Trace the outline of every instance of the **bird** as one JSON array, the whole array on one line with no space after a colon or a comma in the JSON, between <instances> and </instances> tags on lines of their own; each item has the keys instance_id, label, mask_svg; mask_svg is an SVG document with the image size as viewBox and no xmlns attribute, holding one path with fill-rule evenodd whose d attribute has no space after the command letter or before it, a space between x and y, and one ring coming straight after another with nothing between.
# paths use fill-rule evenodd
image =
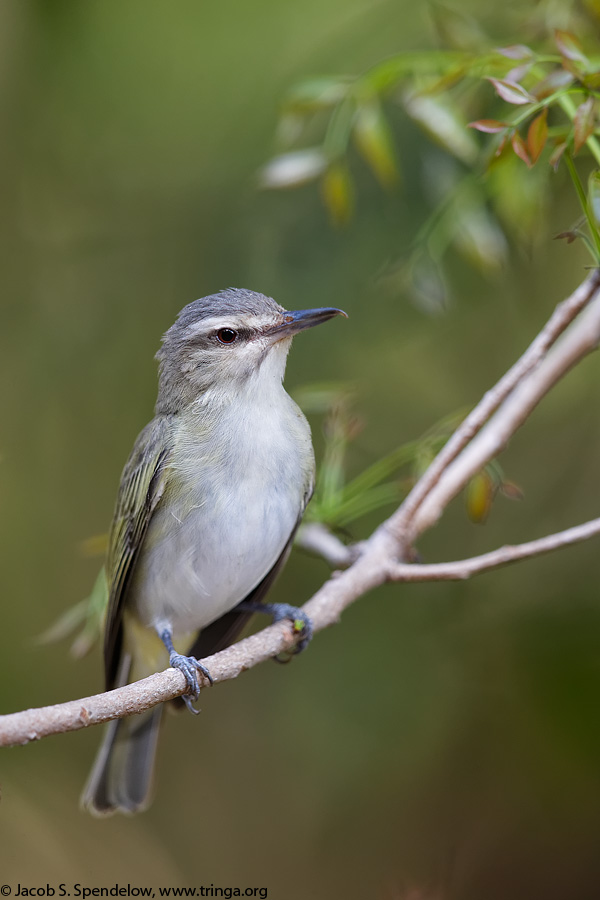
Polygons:
<instances>
[{"instance_id":1,"label":"bird","mask_svg":"<svg viewBox=\"0 0 600 900\"><path fill-rule=\"evenodd\" d=\"M266 604L264 598L285 563L314 486L315 463L309 424L282 384L293 335L345 313L334 307L287 311L272 298L247 289L230 288L188 303L164 335L158 353L159 377L155 416L138 436L121 477L105 563L107 602L104 632L104 664L106 690L141 679L170 665L183 671L188 689L182 699L191 710L199 694L198 672L211 676L199 660L231 644L253 612L268 611L276 621L284 616L304 623L302 647L310 637L311 625L306 615L288 604ZM82 807L97 816L144 811L150 803L158 735L163 703L139 715L110 721L81 798Z\"/></svg>"}]
</instances>

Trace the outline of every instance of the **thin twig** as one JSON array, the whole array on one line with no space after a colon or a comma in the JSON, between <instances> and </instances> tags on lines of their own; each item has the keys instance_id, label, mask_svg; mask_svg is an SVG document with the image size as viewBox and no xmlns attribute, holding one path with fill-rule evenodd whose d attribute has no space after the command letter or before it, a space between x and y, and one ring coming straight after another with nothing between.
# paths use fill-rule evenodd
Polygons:
<instances>
[{"instance_id":1,"label":"thin twig","mask_svg":"<svg viewBox=\"0 0 600 900\"><path fill-rule=\"evenodd\" d=\"M570 297L559 304L544 327L520 358L481 400L456 430L405 499L394 515L383 526L395 536L404 554L414 538L413 521L419 508L439 481L442 475L522 380L539 365L552 346L575 318L590 302L600 286L600 270L595 269Z\"/></svg>"},{"instance_id":2,"label":"thin twig","mask_svg":"<svg viewBox=\"0 0 600 900\"><path fill-rule=\"evenodd\" d=\"M316 522L302 525L299 530L295 540L295 545L310 553L321 557L334 569L345 569L354 563L362 553L362 544L356 543L346 545L323 524Z\"/></svg>"},{"instance_id":3,"label":"thin twig","mask_svg":"<svg viewBox=\"0 0 600 900\"><path fill-rule=\"evenodd\" d=\"M543 398L570 369L596 348L600 341L600 293L597 289L589 305L555 344L536 368L528 373L464 450L446 469L415 512L411 528L414 535L420 534L435 524L448 504L478 471L498 455Z\"/></svg>"},{"instance_id":4,"label":"thin twig","mask_svg":"<svg viewBox=\"0 0 600 900\"><path fill-rule=\"evenodd\" d=\"M425 564L392 563L387 570L390 581L407 582L465 580L473 576L525 559L542 555L573 544L585 541L594 536L600 534L600 517L588 522L545 537L517 545L507 545L493 551L475 557L443 563Z\"/></svg>"}]
</instances>

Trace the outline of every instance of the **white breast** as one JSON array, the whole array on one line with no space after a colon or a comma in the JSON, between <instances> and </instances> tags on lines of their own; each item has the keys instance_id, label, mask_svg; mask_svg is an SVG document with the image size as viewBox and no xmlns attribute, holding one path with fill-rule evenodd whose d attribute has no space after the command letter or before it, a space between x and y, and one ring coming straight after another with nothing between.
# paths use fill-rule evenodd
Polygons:
<instances>
[{"instance_id":1,"label":"white breast","mask_svg":"<svg viewBox=\"0 0 600 900\"><path fill-rule=\"evenodd\" d=\"M309 426L302 415L282 389L283 405L268 404L250 419L239 415L239 407L224 410L218 422L218 441L213 427L210 439L199 440L195 423L180 431L169 478L170 485L152 519L135 574L131 598L142 621L149 626L170 627L175 637L202 629L238 604L268 573L282 553L301 515L313 465Z\"/></svg>"}]
</instances>

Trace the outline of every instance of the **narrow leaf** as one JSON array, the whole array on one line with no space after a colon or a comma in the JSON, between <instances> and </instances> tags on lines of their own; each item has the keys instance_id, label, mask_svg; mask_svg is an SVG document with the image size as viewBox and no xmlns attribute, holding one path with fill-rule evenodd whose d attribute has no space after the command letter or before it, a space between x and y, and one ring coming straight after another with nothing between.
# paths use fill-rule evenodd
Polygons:
<instances>
[{"instance_id":1,"label":"narrow leaf","mask_svg":"<svg viewBox=\"0 0 600 900\"><path fill-rule=\"evenodd\" d=\"M563 155L568 146L567 141L562 141L556 146L551 155L549 159L549 163L554 170L556 172Z\"/></svg>"},{"instance_id":2,"label":"narrow leaf","mask_svg":"<svg viewBox=\"0 0 600 900\"><path fill-rule=\"evenodd\" d=\"M508 252L507 242L495 216L490 213L486 204L485 195L474 187L469 190L464 190L456 197L453 205L451 238L454 244L464 258L482 272L488 274L497 270L505 263Z\"/></svg>"},{"instance_id":3,"label":"narrow leaf","mask_svg":"<svg viewBox=\"0 0 600 900\"><path fill-rule=\"evenodd\" d=\"M573 243L579 235L576 231L564 231L554 236L553 240L565 240L566 243L569 244Z\"/></svg>"},{"instance_id":4,"label":"narrow leaf","mask_svg":"<svg viewBox=\"0 0 600 900\"><path fill-rule=\"evenodd\" d=\"M596 223L600 223L600 171L596 170L590 174L588 185L588 205L591 213Z\"/></svg>"},{"instance_id":5,"label":"narrow leaf","mask_svg":"<svg viewBox=\"0 0 600 900\"><path fill-rule=\"evenodd\" d=\"M528 167L531 167L531 161L525 143L517 131L511 136L511 144L516 155L525 162Z\"/></svg>"},{"instance_id":6,"label":"narrow leaf","mask_svg":"<svg viewBox=\"0 0 600 900\"><path fill-rule=\"evenodd\" d=\"M555 43L561 55L567 59L585 64L587 63L587 58L583 52L580 42L572 33L561 30L556 30L554 34Z\"/></svg>"},{"instance_id":7,"label":"narrow leaf","mask_svg":"<svg viewBox=\"0 0 600 900\"><path fill-rule=\"evenodd\" d=\"M386 188L393 188L399 181L399 171L393 141L388 123L378 103L371 102L360 105L357 111L353 129L353 136L358 150L382 186Z\"/></svg>"},{"instance_id":8,"label":"narrow leaf","mask_svg":"<svg viewBox=\"0 0 600 900\"><path fill-rule=\"evenodd\" d=\"M534 102L534 98L518 83L507 80L497 79L489 77L487 80L491 82L500 98L513 105L524 105Z\"/></svg>"},{"instance_id":9,"label":"narrow leaf","mask_svg":"<svg viewBox=\"0 0 600 900\"><path fill-rule=\"evenodd\" d=\"M513 500L524 500L524 493L520 486L513 482L509 481L503 481L500 485L500 493L507 498Z\"/></svg>"},{"instance_id":10,"label":"narrow leaf","mask_svg":"<svg viewBox=\"0 0 600 900\"><path fill-rule=\"evenodd\" d=\"M530 92L536 100L540 100L550 96L556 92L569 86L574 82L574 75L560 66L551 72L534 86L530 88Z\"/></svg>"},{"instance_id":11,"label":"narrow leaf","mask_svg":"<svg viewBox=\"0 0 600 900\"><path fill-rule=\"evenodd\" d=\"M525 59L532 59L534 55L533 51L528 46L521 44L517 44L501 48L496 48L496 52L510 59L518 60Z\"/></svg>"},{"instance_id":12,"label":"narrow leaf","mask_svg":"<svg viewBox=\"0 0 600 900\"><path fill-rule=\"evenodd\" d=\"M403 105L408 115L435 141L457 158L469 165L473 164L479 153L478 145L473 135L466 129L464 120L460 111L450 104L448 95L443 100L415 92L406 91L402 97Z\"/></svg>"},{"instance_id":13,"label":"narrow leaf","mask_svg":"<svg viewBox=\"0 0 600 900\"><path fill-rule=\"evenodd\" d=\"M492 119L481 119L468 123L468 127L472 128L481 132L488 133L498 133L502 132L506 128L511 126L507 123Z\"/></svg>"},{"instance_id":14,"label":"narrow leaf","mask_svg":"<svg viewBox=\"0 0 600 900\"><path fill-rule=\"evenodd\" d=\"M506 73L504 80L513 83L520 83L523 78L527 75L533 66L533 62L527 62L511 69L510 71Z\"/></svg>"},{"instance_id":15,"label":"narrow leaf","mask_svg":"<svg viewBox=\"0 0 600 900\"><path fill-rule=\"evenodd\" d=\"M466 490L466 507L468 516L473 523L480 524L484 524L490 512L495 493L495 487L493 481L485 470L479 473L472 478L469 483Z\"/></svg>"},{"instance_id":16,"label":"narrow leaf","mask_svg":"<svg viewBox=\"0 0 600 900\"><path fill-rule=\"evenodd\" d=\"M444 46L462 50L474 50L485 45L487 37L480 27L476 19L438 1L434 0L434 2L430 2L429 7L438 38Z\"/></svg>"},{"instance_id":17,"label":"narrow leaf","mask_svg":"<svg viewBox=\"0 0 600 900\"><path fill-rule=\"evenodd\" d=\"M502 137L494 153L494 158L496 159L500 158L504 151L507 145L509 133L505 132Z\"/></svg>"},{"instance_id":18,"label":"narrow leaf","mask_svg":"<svg viewBox=\"0 0 600 900\"><path fill-rule=\"evenodd\" d=\"M307 113L320 109L330 108L343 100L347 93L349 85L343 78L322 77L307 79L294 86L285 99L284 108L295 112Z\"/></svg>"},{"instance_id":19,"label":"narrow leaf","mask_svg":"<svg viewBox=\"0 0 600 900\"><path fill-rule=\"evenodd\" d=\"M323 176L321 183L322 194L325 205L329 213L332 223L337 226L346 225L352 217L354 206L354 196L353 183L347 166L342 162L337 162L330 165Z\"/></svg>"},{"instance_id":20,"label":"narrow leaf","mask_svg":"<svg viewBox=\"0 0 600 900\"><path fill-rule=\"evenodd\" d=\"M546 143L548 135L547 114L547 109L544 109L537 117L532 120L529 126L527 137L527 148L533 165L537 161Z\"/></svg>"},{"instance_id":21,"label":"narrow leaf","mask_svg":"<svg viewBox=\"0 0 600 900\"><path fill-rule=\"evenodd\" d=\"M595 100L594 96L589 96L577 109L574 119L574 154L578 153L594 130L596 117Z\"/></svg>"},{"instance_id":22,"label":"narrow leaf","mask_svg":"<svg viewBox=\"0 0 600 900\"><path fill-rule=\"evenodd\" d=\"M301 150L287 153L274 157L259 171L259 186L265 189L277 189L295 187L313 181L323 173L327 164L326 158L320 148L308 148Z\"/></svg>"}]
</instances>

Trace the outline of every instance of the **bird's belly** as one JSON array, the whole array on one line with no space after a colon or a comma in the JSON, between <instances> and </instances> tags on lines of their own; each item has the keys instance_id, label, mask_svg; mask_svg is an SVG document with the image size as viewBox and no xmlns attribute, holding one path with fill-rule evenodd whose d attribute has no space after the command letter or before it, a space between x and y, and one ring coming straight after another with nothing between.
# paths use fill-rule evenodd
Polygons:
<instances>
[{"instance_id":1,"label":"bird's belly","mask_svg":"<svg viewBox=\"0 0 600 900\"><path fill-rule=\"evenodd\" d=\"M211 491L205 482L200 496L187 495L159 507L152 520L142 554L136 567L132 593L138 617L149 627L171 628L175 639L205 627L238 604L268 573L282 553L297 522L301 509L301 497L283 487L273 486L268 490L258 480L247 479L234 491Z\"/></svg>"}]
</instances>

